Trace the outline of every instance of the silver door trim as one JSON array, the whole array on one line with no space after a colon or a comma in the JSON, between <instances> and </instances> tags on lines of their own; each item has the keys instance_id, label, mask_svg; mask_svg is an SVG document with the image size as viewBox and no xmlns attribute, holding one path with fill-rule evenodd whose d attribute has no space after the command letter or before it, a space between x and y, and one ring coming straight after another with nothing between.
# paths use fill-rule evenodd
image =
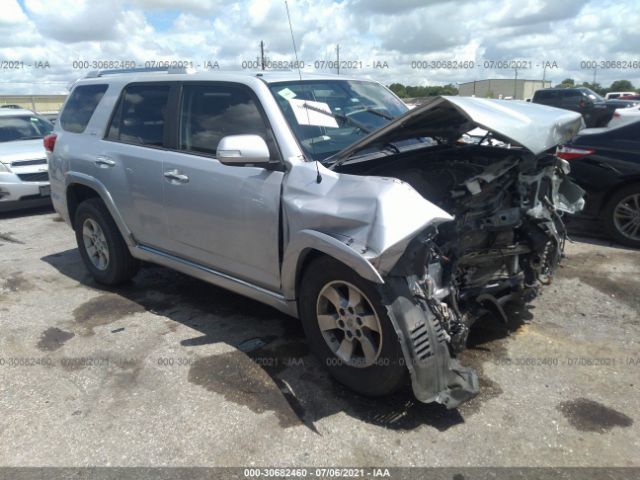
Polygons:
<instances>
[{"instance_id":1,"label":"silver door trim","mask_svg":"<svg viewBox=\"0 0 640 480\"><path fill-rule=\"evenodd\" d=\"M146 245L139 244L131 249L132 255L139 259L171 268L199 279L271 306L282 312L297 318L297 305L295 300L287 300L283 295L197 263L167 253Z\"/></svg>"}]
</instances>

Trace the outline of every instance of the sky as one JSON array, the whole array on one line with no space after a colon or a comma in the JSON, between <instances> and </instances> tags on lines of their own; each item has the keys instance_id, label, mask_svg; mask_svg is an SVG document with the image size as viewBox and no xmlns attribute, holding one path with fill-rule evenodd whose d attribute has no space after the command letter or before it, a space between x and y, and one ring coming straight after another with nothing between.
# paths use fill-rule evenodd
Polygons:
<instances>
[{"instance_id":1,"label":"sky","mask_svg":"<svg viewBox=\"0 0 640 480\"><path fill-rule=\"evenodd\" d=\"M335 73L336 45L340 45L341 74L374 79L387 84L396 82L411 85L445 85L489 78L514 78L517 70L517 78L546 79L558 83L566 77L609 85L613 80L628 79L640 87L640 9L637 0L333 0L288 0L299 64L304 72ZM97 67L124 66L157 66L162 61L181 62L197 70L210 68L225 70L251 69L260 52L260 41L264 41L266 58L285 67L295 59L284 0L252 0L229 2L215 0L0 0L0 94L33 94L66 93L70 83Z\"/></svg>"}]
</instances>

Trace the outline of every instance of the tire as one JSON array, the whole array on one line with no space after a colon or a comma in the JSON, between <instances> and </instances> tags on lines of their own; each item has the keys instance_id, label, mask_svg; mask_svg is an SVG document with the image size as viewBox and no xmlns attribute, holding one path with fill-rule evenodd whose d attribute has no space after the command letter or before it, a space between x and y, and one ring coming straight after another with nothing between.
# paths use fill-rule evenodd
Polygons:
<instances>
[{"instance_id":1,"label":"tire","mask_svg":"<svg viewBox=\"0 0 640 480\"><path fill-rule=\"evenodd\" d=\"M603 210L602 218L605 229L611 238L624 245L636 248L640 248L640 184L632 184L624 187L615 192L612 197L608 200Z\"/></svg>"},{"instance_id":2,"label":"tire","mask_svg":"<svg viewBox=\"0 0 640 480\"><path fill-rule=\"evenodd\" d=\"M391 394L405 384L408 372L404 364L404 358L398 338L374 284L364 279L345 265L329 257L322 257L312 261L304 273L299 294L299 314L311 349L331 375L340 383L361 394L368 396L379 396ZM335 293L341 294L339 303L343 308L343 315L329 298L336 300ZM347 298L355 308L350 313ZM343 348L346 341L351 347Z\"/></svg>"},{"instance_id":3,"label":"tire","mask_svg":"<svg viewBox=\"0 0 640 480\"><path fill-rule=\"evenodd\" d=\"M127 282L136 274L139 268L139 261L132 257L124 240L118 228L102 200L94 197L81 203L77 209L74 222L75 233L79 251L85 265L93 277L98 283L110 286L115 286Z\"/></svg>"}]
</instances>

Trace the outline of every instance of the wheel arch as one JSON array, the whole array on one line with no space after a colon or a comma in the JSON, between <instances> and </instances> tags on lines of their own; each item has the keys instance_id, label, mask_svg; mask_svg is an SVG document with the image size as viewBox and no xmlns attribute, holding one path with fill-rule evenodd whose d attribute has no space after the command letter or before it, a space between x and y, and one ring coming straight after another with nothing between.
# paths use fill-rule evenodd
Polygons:
<instances>
[{"instance_id":1,"label":"wheel arch","mask_svg":"<svg viewBox=\"0 0 640 480\"><path fill-rule=\"evenodd\" d=\"M640 188L640 175L636 175L629 177L611 187L610 189L605 192L600 203L598 212L598 216L602 216L605 212L607 206L611 200L622 188L626 188L632 185L638 185Z\"/></svg>"},{"instance_id":2,"label":"wheel arch","mask_svg":"<svg viewBox=\"0 0 640 480\"><path fill-rule=\"evenodd\" d=\"M282 288L284 297L292 300L297 298L300 284L304 275L304 271L314 259L324 256L328 256L350 268L365 279L378 284L384 283L382 277L368 259L339 240L327 234L312 230L301 230L289 244L284 255L282 267Z\"/></svg>"},{"instance_id":3,"label":"wheel arch","mask_svg":"<svg viewBox=\"0 0 640 480\"><path fill-rule=\"evenodd\" d=\"M134 238L115 205L113 199L104 185L96 179L87 175L78 173L68 174L65 191L65 195L67 211L71 225L75 230L75 214L80 203L90 198L98 198L103 202L117 226L123 238L128 246L132 247L136 245Z\"/></svg>"}]
</instances>

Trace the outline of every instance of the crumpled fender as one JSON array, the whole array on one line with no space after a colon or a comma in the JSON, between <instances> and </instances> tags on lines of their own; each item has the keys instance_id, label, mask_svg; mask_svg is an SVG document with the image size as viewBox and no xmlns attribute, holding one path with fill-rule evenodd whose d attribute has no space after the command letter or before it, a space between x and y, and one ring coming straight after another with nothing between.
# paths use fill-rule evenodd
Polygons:
<instances>
[{"instance_id":1,"label":"crumpled fender","mask_svg":"<svg viewBox=\"0 0 640 480\"><path fill-rule=\"evenodd\" d=\"M283 257L282 280L285 295L290 295L292 263L303 250L304 241L322 244L336 255L340 254L347 265L353 268L365 278L371 279L368 267L363 267L361 259L366 259L382 277L390 271L404 252L411 239L428 226L452 220L452 216L424 198L408 184L397 179L380 177L342 174L329 170L320 164L309 162L298 165L287 174L283 183L282 203L284 253ZM318 184L316 167L319 171L322 181ZM308 235L314 236L312 241Z\"/></svg>"}]
</instances>

